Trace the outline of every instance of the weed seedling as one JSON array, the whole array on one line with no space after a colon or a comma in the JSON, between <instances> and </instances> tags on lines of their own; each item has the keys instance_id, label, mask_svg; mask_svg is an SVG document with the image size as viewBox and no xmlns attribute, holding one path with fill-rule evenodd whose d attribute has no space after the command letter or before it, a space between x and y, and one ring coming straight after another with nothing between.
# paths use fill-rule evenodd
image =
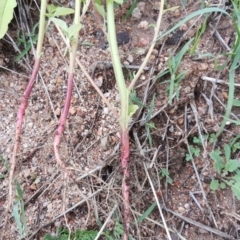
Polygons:
<instances>
[{"instance_id":1,"label":"weed seedling","mask_svg":"<svg viewBox=\"0 0 240 240\"><path fill-rule=\"evenodd\" d=\"M210 186L212 190L218 190L219 188L223 189L227 187L228 186L230 187L237 198L240 199L240 161L237 159L231 159L231 155L236 151L236 146L238 150L239 148L239 144L235 145L236 144L236 140L240 138L239 134L230 144L225 144L224 147L224 152L219 150L215 150L210 153L210 156L214 162L214 168L219 175L220 173L220 177L218 181L218 179L213 179Z\"/></svg>"},{"instance_id":2,"label":"weed seedling","mask_svg":"<svg viewBox=\"0 0 240 240\"><path fill-rule=\"evenodd\" d=\"M17 191L17 197L13 207L13 215L18 228L19 233L21 237L27 236L28 232L26 221L25 213L24 209L23 192L21 187L19 183L15 180L15 183Z\"/></svg>"},{"instance_id":3,"label":"weed seedling","mask_svg":"<svg viewBox=\"0 0 240 240\"><path fill-rule=\"evenodd\" d=\"M17 36L18 40L17 39L18 43L17 42L18 47L23 48L23 50L15 59L15 61L19 61L20 60L26 55L27 55L33 44L37 43L38 37L38 35L36 33L36 28L38 27L39 23L36 23L31 32L32 33L26 36L27 37L22 37L21 38L20 33L18 30Z\"/></svg>"},{"instance_id":4,"label":"weed seedling","mask_svg":"<svg viewBox=\"0 0 240 240\"><path fill-rule=\"evenodd\" d=\"M189 46L193 40L194 39L192 39L187 42L178 54L175 55L177 56L171 56L170 54L168 61L168 66L171 77L170 81L169 92L169 104L172 104L174 90L179 88L178 87L180 82L186 75L187 73L187 71L181 72L182 73L177 73L179 66L184 55L188 50ZM178 96L178 89L176 95Z\"/></svg>"},{"instance_id":5,"label":"weed seedling","mask_svg":"<svg viewBox=\"0 0 240 240\"><path fill-rule=\"evenodd\" d=\"M170 176L169 172L166 168L162 168L161 171L161 176L162 178L166 178L167 183L172 184L173 182L172 178Z\"/></svg>"},{"instance_id":6,"label":"weed seedling","mask_svg":"<svg viewBox=\"0 0 240 240\"><path fill-rule=\"evenodd\" d=\"M94 240L97 235L98 231L92 230L78 230L75 232L71 232L70 234L68 229L59 228L57 233L54 237L54 235L46 234L44 238L44 240Z\"/></svg>"}]
</instances>

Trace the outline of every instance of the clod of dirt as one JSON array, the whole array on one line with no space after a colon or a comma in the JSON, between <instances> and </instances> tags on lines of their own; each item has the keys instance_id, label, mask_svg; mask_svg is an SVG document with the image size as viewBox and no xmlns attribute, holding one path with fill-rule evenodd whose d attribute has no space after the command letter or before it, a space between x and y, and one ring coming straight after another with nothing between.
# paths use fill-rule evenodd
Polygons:
<instances>
[{"instance_id":1,"label":"clod of dirt","mask_svg":"<svg viewBox=\"0 0 240 240\"><path fill-rule=\"evenodd\" d=\"M120 32L118 33L117 34L117 41L118 45L122 45L126 44L130 41L130 37L128 32Z\"/></svg>"},{"instance_id":2,"label":"clod of dirt","mask_svg":"<svg viewBox=\"0 0 240 240\"><path fill-rule=\"evenodd\" d=\"M184 33L184 31L179 29L175 31L169 36L169 37L166 42L168 45L176 45L179 41L183 35Z\"/></svg>"}]
</instances>

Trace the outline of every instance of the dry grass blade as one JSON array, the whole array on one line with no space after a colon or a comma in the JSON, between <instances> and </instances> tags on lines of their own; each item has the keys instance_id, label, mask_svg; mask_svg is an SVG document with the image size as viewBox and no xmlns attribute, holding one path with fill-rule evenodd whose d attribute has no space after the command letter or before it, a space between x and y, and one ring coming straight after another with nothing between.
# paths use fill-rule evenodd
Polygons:
<instances>
[{"instance_id":1,"label":"dry grass blade","mask_svg":"<svg viewBox=\"0 0 240 240\"><path fill-rule=\"evenodd\" d=\"M107 218L99 231L96 237L95 236L95 240L99 239L99 238L101 235L106 226L114 212L117 207L117 205L115 205L110 213L109 213Z\"/></svg>"},{"instance_id":2,"label":"dry grass blade","mask_svg":"<svg viewBox=\"0 0 240 240\"><path fill-rule=\"evenodd\" d=\"M195 221L189 218L184 216L169 209L164 206L163 207L167 212L171 213L181 219L185 221L198 227L215 234L226 239L233 239L233 237L223 232L216 229L212 228L208 226Z\"/></svg>"},{"instance_id":3,"label":"dry grass blade","mask_svg":"<svg viewBox=\"0 0 240 240\"><path fill-rule=\"evenodd\" d=\"M162 220L167 234L169 240L171 240L171 238L168 227L165 220L162 210L162 207L160 205L156 192L153 185L152 181L150 177L145 163L144 164L144 168L150 184L152 189L153 194L157 204Z\"/></svg>"},{"instance_id":4,"label":"dry grass blade","mask_svg":"<svg viewBox=\"0 0 240 240\"><path fill-rule=\"evenodd\" d=\"M62 213L53 218L52 220L42 226L41 226L28 238L31 239L43 228L48 226L52 223L54 222L61 217L62 217L66 214L70 212L76 208L80 206L87 201L85 200L88 199L89 199L93 197L102 191L104 190L102 188L98 190L93 193L87 197L85 198L87 199L82 200L73 206Z\"/></svg>"}]
</instances>

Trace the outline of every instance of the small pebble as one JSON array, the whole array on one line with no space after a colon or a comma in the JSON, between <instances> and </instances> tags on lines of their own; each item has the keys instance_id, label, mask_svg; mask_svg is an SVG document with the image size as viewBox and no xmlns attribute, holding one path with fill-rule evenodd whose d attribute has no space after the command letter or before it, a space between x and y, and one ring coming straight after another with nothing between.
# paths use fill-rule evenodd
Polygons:
<instances>
[{"instance_id":1,"label":"small pebble","mask_svg":"<svg viewBox=\"0 0 240 240\"><path fill-rule=\"evenodd\" d=\"M145 2L140 2L137 4L137 8L143 13L145 9Z\"/></svg>"},{"instance_id":2,"label":"small pebble","mask_svg":"<svg viewBox=\"0 0 240 240\"><path fill-rule=\"evenodd\" d=\"M178 212L181 213L185 212L185 208L184 208L180 206L179 208L178 206Z\"/></svg>"},{"instance_id":3,"label":"small pebble","mask_svg":"<svg viewBox=\"0 0 240 240\"><path fill-rule=\"evenodd\" d=\"M55 110L55 114L58 116L60 116L61 113L61 109L59 107Z\"/></svg>"},{"instance_id":4,"label":"small pebble","mask_svg":"<svg viewBox=\"0 0 240 240\"><path fill-rule=\"evenodd\" d=\"M137 7L133 10L132 14L132 18L138 20L142 17L142 14L139 8Z\"/></svg>"},{"instance_id":5,"label":"small pebble","mask_svg":"<svg viewBox=\"0 0 240 240\"><path fill-rule=\"evenodd\" d=\"M186 209L190 209L190 205L187 203L185 204L184 205L185 210Z\"/></svg>"},{"instance_id":6,"label":"small pebble","mask_svg":"<svg viewBox=\"0 0 240 240\"><path fill-rule=\"evenodd\" d=\"M107 150L108 146L108 136L106 136L101 139L101 144L100 145L103 150Z\"/></svg>"},{"instance_id":7,"label":"small pebble","mask_svg":"<svg viewBox=\"0 0 240 240\"><path fill-rule=\"evenodd\" d=\"M204 71L208 70L208 64L206 63L202 63L198 65L198 70Z\"/></svg>"},{"instance_id":8,"label":"small pebble","mask_svg":"<svg viewBox=\"0 0 240 240\"><path fill-rule=\"evenodd\" d=\"M71 106L69 110L69 113L72 115L76 114L77 110L76 108Z\"/></svg>"},{"instance_id":9,"label":"small pebble","mask_svg":"<svg viewBox=\"0 0 240 240\"><path fill-rule=\"evenodd\" d=\"M103 110L103 112L105 115L109 114L109 109L105 107Z\"/></svg>"},{"instance_id":10,"label":"small pebble","mask_svg":"<svg viewBox=\"0 0 240 240\"><path fill-rule=\"evenodd\" d=\"M138 46L141 47L145 47L149 45L149 39L144 38L140 38L139 41L139 42Z\"/></svg>"},{"instance_id":11,"label":"small pebble","mask_svg":"<svg viewBox=\"0 0 240 240\"><path fill-rule=\"evenodd\" d=\"M130 64L131 63L133 62L133 56L132 55L128 55L127 60Z\"/></svg>"},{"instance_id":12,"label":"small pebble","mask_svg":"<svg viewBox=\"0 0 240 240\"><path fill-rule=\"evenodd\" d=\"M191 88L192 87L189 86L185 87L184 92L186 93L190 93L191 92Z\"/></svg>"},{"instance_id":13,"label":"small pebble","mask_svg":"<svg viewBox=\"0 0 240 240\"><path fill-rule=\"evenodd\" d=\"M138 24L137 28L146 30L148 27L148 22L146 21L142 21Z\"/></svg>"},{"instance_id":14,"label":"small pebble","mask_svg":"<svg viewBox=\"0 0 240 240\"><path fill-rule=\"evenodd\" d=\"M175 18L179 18L181 14L180 9L176 9L178 10L175 10L174 15Z\"/></svg>"}]
</instances>

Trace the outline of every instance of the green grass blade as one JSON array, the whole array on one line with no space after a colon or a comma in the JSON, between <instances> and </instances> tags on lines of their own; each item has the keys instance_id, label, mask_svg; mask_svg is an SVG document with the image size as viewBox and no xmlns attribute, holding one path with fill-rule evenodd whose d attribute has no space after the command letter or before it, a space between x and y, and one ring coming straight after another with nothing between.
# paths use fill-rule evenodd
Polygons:
<instances>
[{"instance_id":1,"label":"green grass blade","mask_svg":"<svg viewBox=\"0 0 240 240\"><path fill-rule=\"evenodd\" d=\"M14 182L16 186L18 197L21 201L23 198L23 192L20 185L16 179L15 180Z\"/></svg>"},{"instance_id":2,"label":"green grass blade","mask_svg":"<svg viewBox=\"0 0 240 240\"><path fill-rule=\"evenodd\" d=\"M166 32L158 37L157 40L159 40L164 37L166 36L185 23L191 19L199 15L201 15L207 13L220 12L225 14L231 18L231 15L226 12L225 10L215 7L210 7L212 8L207 8L199 10L188 15L182 20L177 23L176 25Z\"/></svg>"},{"instance_id":3,"label":"green grass blade","mask_svg":"<svg viewBox=\"0 0 240 240\"><path fill-rule=\"evenodd\" d=\"M176 69L177 68L178 68L183 57L186 52L187 52L190 45L194 39L195 38L193 38L189 40L183 47L176 55L175 58L176 62ZM174 70L176 71L177 69Z\"/></svg>"},{"instance_id":4,"label":"green grass blade","mask_svg":"<svg viewBox=\"0 0 240 240\"><path fill-rule=\"evenodd\" d=\"M155 201L143 214L143 215L138 218L137 221L139 223L143 221L144 219L150 215L156 206L157 204Z\"/></svg>"},{"instance_id":5,"label":"green grass blade","mask_svg":"<svg viewBox=\"0 0 240 240\"><path fill-rule=\"evenodd\" d=\"M14 204L13 209L13 215L18 228L21 239L23 236L23 230L20 218L19 209L19 201L18 201Z\"/></svg>"},{"instance_id":6,"label":"green grass blade","mask_svg":"<svg viewBox=\"0 0 240 240\"><path fill-rule=\"evenodd\" d=\"M154 95L151 102L148 114L146 118L146 122L148 122L149 121L151 116L153 112L154 105L155 99L155 93Z\"/></svg>"},{"instance_id":7,"label":"green grass blade","mask_svg":"<svg viewBox=\"0 0 240 240\"><path fill-rule=\"evenodd\" d=\"M22 201L20 202L21 212L21 218L24 231L26 237L28 234L28 230L27 226L25 213L24 206L24 202Z\"/></svg>"},{"instance_id":8,"label":"green grass blade","mask_svg":"<svg viewBox=\"0 0 240 240\"><path fill-rule=\"evenodd\" d=\"M216 135L217 137L220 136L226 124L227 120L229 118L233 104L234 100L234 91L235 89L234 84L234 80L235 70L239 64L240 56L240 45L239 45L237 50L232 64L229 71L229 84L228 101L226 110L225 114L223 118L223 120L219 129Z\"/></svg>"}]
</instances>

